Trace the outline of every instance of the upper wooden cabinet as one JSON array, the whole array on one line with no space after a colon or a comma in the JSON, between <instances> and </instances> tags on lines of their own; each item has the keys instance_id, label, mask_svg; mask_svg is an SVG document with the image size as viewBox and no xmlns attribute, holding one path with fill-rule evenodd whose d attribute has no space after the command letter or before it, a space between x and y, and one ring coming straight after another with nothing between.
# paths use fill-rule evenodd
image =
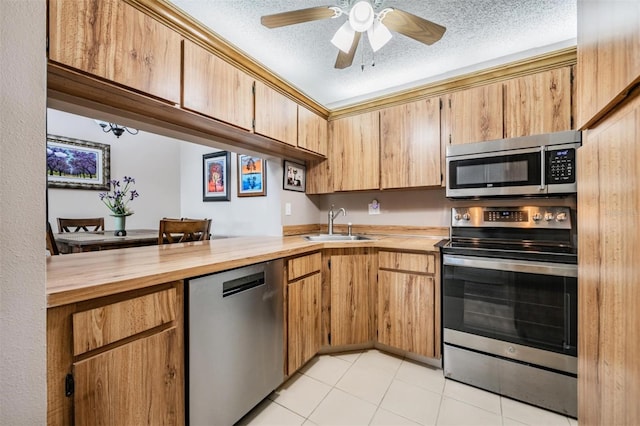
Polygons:
<instances>
[{"instance_id":1,"label":"upper wooden cabinet","mask_svg":"<svg viewBox=\"0 0 640 426\"><path fill-rule=\"evenodd\" d=\"M166 27L147 15L119 0L94 1L90 0L49 0L49 56L51 60L177 104L180 102L181 56L181 38L179 34Z\"/></svg>"},{"instance_id":2,"label":"upper wooden cabinet","mask_svg":"<svg viewBox=\"0 0 640 426\"><path fill-rule=\"evenodd\" d=\"M572 129L572 67L568 66L508 80L504 85L504 136L508 138L570 130Z\"/></svg>"},{"instance_id":3,"label":"upper wooden cabinet","mask_svg":"<svg viewBox=\"0 0 640 426\"><path fill-rule=\"evenodd\" d=\"M393 188L404 188L440 185L441 180L440 157L440 98L431 98L385 109L380 112L381 178L380 187L384 189Z\"/></svg>"},{"instance_id":4,"label":"upper wooden cabinet","mask_svg":"<svg viewBox=\"0 0 640 426\"><path fill-rule=\"evenodd\" d=\"M447 99L449 119L449 143L456 144L485 141L503 138L503 83L496 83L451 93Z\"/></svg>"},{"instance_id":5,"label":"upper wooden cabinet","mask_svg":"<svg viewBox=\"0 0 640 426\"><path fill-rule=\"evenodd\" d=\"M235 67L211 53L189 41L184 40L183 91L182 107L228 123L247 130L252 130L254 101L253 88L254 79Z\"/></svg>"},{"instance_id":6,"label":"upper wooden cabinet","mask_svg":"<svg viewBox=\"0 0 640 426\"><path fill-rule=\"evenodd\" d=\"M631 87L640 82L640 1L586 0L579 0L577 5L578 15L577 58L577 129L586 128L610 111L614 106L624 98Z\"/></svg>"},{"instance_id":7,"label":"upper wooden cabinet","mask_svg":"<svg viewBox=\"0 0 640 426\"><path fill-rule=\"evenodd\" d=\"M379 112L375 111L330 121L330 133L329 137L331 150L331 172L333 180L333 187L335 191L379 189L380 155Z\"/></svg>"},{"instance_id":8,"label":"upper wooden cabinet","mask_svg":"<svg viewBox=\"0 0 640 426\"><path fill-rule=\"evenodd\" d=\"M327 154L328 125L326 120L320 116L304 107L299 105L298 108L298 137L297 141L298 147L307 150L323 155Z\"/></svg>"},{"instance_id":9,"label":"upper wooden cabinet","mask_svg":"<svg viewBox=\"0 0 640 426\"><path fill-rule=\"evenodd\" d=\"M297 126L298 104L260 81L256 81L255 86L255 133L286 143L290 145L297 146L298 131Z\"/></svg>"}]
</instances>

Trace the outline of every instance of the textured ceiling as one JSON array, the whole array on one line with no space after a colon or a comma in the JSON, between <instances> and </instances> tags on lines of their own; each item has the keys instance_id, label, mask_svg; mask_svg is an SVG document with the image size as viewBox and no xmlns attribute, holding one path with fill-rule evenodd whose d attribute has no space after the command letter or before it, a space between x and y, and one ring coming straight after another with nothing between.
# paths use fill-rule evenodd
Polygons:
<instances>
[{"instance_id":1,"label":"textured ceiling","mask_svg":"<svg viewBox=\"0 0 640 426\"><path fill-rule=\"evenodd\" d=\"M331 37L348 17L310 22L270 30L260 24L260 17L264 15L317 6L335 6L335 0L300 0L296 1L274 0L169 0L176 6L308 96L329 109L338 108L386 94L454 76L575 45L576 37L576 0L385 0L383 6L401 9L444 26L448 29L441 40L429 46L394 32L392 40L373 55L365 36L362 38L351 67L341 70L333 69L338 50L330 42Z\"/></svg>"}]
</instances>

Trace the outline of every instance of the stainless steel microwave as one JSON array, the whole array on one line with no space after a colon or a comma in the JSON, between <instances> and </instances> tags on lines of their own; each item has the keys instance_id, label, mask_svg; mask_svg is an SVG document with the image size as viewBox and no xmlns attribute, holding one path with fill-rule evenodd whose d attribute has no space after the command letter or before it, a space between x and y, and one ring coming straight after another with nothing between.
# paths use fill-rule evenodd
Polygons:
<instances>
[{"instance_id":1,"label":"stainless steel microwave","mask_svg":"<svg viewBox=\"0 0 640 426\"><path fill-rule=\"evenodd\" d=\"M448 146L446 152L446 196L450 198L472 198L510 196L536 196L570 194L577 192L576 179L576 151L581 145L581 133L577 131L560 132L476 143Z\"/></svg>"}]
</instances>

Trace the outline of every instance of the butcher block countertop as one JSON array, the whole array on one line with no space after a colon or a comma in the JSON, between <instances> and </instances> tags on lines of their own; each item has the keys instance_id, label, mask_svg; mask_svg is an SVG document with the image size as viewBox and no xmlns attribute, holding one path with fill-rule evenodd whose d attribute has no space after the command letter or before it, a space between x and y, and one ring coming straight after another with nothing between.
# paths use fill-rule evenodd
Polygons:
<instances>
[{"instance_id":1,"label":"butcher block countertop","mask_svg":"<svg viewBox=\"0 0 640 426\"><path fill-rule=\"evenodd\" d=\"M421 251L439 251L434 245L443 237L379 236L371 236L373 240L322 243L310 242L299 236L282 237L242 237L219 239L200 242L141 247L53 256L47 258L47 307L54 307L183 279L204 275L265 261L298 255L327 248L369 247Z\"/></svg>"}]
</instances>

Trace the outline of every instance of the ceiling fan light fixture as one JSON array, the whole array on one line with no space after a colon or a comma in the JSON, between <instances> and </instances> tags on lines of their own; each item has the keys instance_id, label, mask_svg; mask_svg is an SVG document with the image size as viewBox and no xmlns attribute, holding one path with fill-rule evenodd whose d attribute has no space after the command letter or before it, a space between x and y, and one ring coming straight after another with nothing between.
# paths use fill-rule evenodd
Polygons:
<instances>
[{"instance_id":1,"label":"ceiling fan light fixture","mask_svg":"<svg viewBox=\"0 0 640 426\"><path fill-rule=\"evenodd\" d=\"M373 23L375 15L374 11L371 5L368 1L358 1L352 8L349 14L349 22L353 30L358 32L362 32L366 31L370 28Z\"/></svg>"},{"instance_id":2,"label":"ceiling fan light fixture","mask_svg":"<svg viewBox=\"0 0 640 426\"><path fill-rule=\"evenodd\" d=\"M343 52L348 53L351 47L355 33L348 20L338 29L331 40L331 43Z\"/></svg>"},{"instance_id":3,"label":"ceiling fan light fixture","mask_svg":"<svg viewBox=\"0 0 640 426\"><path fill-rule=\"evenodd\" d=\"M392 35L388 28L384 24L378 20L375 20L371 28L367 29L367 35L372 49L375 53L381 48L389 41L392 39Z\"/></svg>"}]
</instances>

